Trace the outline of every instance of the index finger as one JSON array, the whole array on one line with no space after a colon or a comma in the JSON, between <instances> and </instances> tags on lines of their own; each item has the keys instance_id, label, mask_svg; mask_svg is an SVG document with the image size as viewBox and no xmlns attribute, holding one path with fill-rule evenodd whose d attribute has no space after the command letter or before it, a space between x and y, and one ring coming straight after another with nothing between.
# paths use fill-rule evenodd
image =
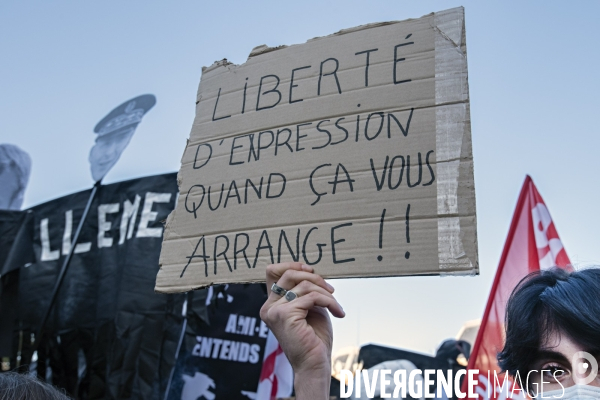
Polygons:
<instances>
[{"instance_id":1,"label":"index finger","mask_svg":"<svg viewBox=\"0 0 600 400\"><path fill-rule=\"evenodd\" d=\"M281 277L286 270L291 269L301 271L312 272L315 270L308 265L297 262L286 262L284 263L272 264L267 266L266 273L266 282L268 291L271 288L272 284L277 282Z\"/></svg>"}]
</instances>

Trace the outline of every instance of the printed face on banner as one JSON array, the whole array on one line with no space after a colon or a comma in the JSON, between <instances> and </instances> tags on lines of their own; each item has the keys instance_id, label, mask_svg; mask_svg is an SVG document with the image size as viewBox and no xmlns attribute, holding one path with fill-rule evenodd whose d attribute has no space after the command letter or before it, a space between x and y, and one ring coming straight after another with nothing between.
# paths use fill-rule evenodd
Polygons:
<instances>
[{"instance_id":1,"label":"printed face on banner","mask_svg":"<svg viewBox=\"0 0 600 400\"><path fill-rule=\"evenodd\" d=\"M157 278L157 291L184 291L214 283L263 282L266 265L290 260L311 265L325 277L355 277L477 273L476 226L463 9L457 8L412 20L362 26L288 47L255 49L246 63L238 66L222 61L204 69L198 92L196 115L179 174L180 193L176 210L168 217L161 255L161 269Z\"/></svg>"},{"instance_id":2,"label":"printed face on banner","mask_svg":"<svg viewBox=\"0 0 600 400\"><path fill-rule=\"evenodd\" d=\"M92 176L95 182L101 180L116 163L124 150L129 143L132 136L136 128L130 128L123 132L115 133L98 137L90 152L89 159Z\"/></svg>"},{"instance_id":3,"label":"printed face on banner","mask_svg":"<svg viewBox=\"0 0 600 400\"><path fill-rule=\"evenodd\" d=\"M22 204L30 173L31 167L31 160L28 154L16 146L9 144L0 144L0 209L5 210L20 210Z\"/></svg>"},{"instance_id":4,"label":"printed face on banner","mask_svg":"<svg viewBox=\"0 0 600 400\"><path fill-rule=\"evenodd\" d=\"M152 95L142 95L128 101L115 108L95 126L94 131L98 136L90 152L89 157L90 166L93 179L97 182L103 179L105 176L116 163L129 143L134 133L137 126L141 121L145 113L155 105L157 99Z\"/></svg>"}]
</instances>

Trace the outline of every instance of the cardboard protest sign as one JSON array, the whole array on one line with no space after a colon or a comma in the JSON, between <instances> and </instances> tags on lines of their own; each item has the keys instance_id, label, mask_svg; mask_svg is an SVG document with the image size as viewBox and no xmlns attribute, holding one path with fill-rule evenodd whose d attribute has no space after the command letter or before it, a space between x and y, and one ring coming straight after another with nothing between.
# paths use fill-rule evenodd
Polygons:
<instances>
[{"instance_id":1,"label":"cardboard protest sign","mask_svg":"<svg viewBox=\"0 0 600 400\"><path fill-rule=\"evenodd\" d=\"M474 274L478 272L476 225L464 17L464 9L458 8L410 20L360 26L290 47L256 47L245 64L236 66L224 60L204 69L197 96L196 115L178 176L180 192L175 211L167 219L156 288L160 292L185 291L215 283L264 281L264 268L271 263L295 260L311 265L324 277L359 277L442 274Z\"/></svg>"}]
</instances>

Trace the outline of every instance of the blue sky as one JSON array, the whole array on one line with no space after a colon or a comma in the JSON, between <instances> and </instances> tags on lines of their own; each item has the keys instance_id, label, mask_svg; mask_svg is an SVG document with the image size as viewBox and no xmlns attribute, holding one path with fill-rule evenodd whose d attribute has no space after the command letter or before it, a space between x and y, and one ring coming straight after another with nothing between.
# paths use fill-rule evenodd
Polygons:
<instances>
[{"instance_id":1,"label":"blue sky","mask_svg":"<svg viewBox=\"0 0 600 400\"><path fill-rule=\"evenodd\" d=\"M600 2L514 1L308 1L298 2L262 1L247 2L159 1L1 1L0 5L0 143L13 143L28 151L34 161L25 207L92 186L87 157L94 140L93 126L115 106L139 94L154 93L158 103L144 118L122 158L105 179L105 183L177 170L194 115L194 102L202 67L224 58L242 64L253 47L263 44L271 46L297 43L360 24L410 18L461 5L465 7L478 220L481 276L471 278L400 278L334 281L338 296L349 316L335 323L335 348L367 341L432 352L441 340L455 335L464 321L481 317L524 174L531 174L548 206L571 260L580 265L600 264L598 186L600 135L598 126L600 82L597 71L600 60L600 33L597 28Z\"/></svg>"}]
</instances>

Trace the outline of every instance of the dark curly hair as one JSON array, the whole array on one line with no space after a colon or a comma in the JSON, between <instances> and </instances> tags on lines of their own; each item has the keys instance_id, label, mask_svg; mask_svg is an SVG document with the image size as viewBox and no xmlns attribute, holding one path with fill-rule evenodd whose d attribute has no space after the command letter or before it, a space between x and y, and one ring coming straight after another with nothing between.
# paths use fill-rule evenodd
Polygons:
<instances>
[{"instance_id":1,"label":"dark curly hair","mask_svg":"<svg viewBox=\"0 0 600 400\"><path fill-rule=\"evenodd\" d=\"M566 335L592 354L600 354L600 269L592 268L573 272L555 268L530 274L519 283L511 295L506 308L506 339L504 348L498 355L499 366L513 376L518 372L521 377L526 376L532 365L538 357L538 353L552 334L558 332Z\"/></svg>"}]
</instances>

